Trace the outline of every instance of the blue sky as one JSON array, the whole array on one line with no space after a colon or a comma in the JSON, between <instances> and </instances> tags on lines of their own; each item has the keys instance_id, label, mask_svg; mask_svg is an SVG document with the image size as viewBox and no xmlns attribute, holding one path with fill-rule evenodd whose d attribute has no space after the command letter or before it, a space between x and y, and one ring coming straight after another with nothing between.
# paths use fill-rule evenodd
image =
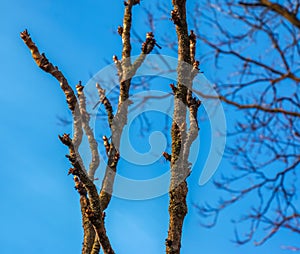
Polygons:
<instances>
[{"instance_id":1,"label":"blue sky","mask_svg":"<svg viewBox=\"0 0 300 254\"><path fill-rule=\"evenodd\" d=\"M1 180L0 188L1 196L1 228L0 232L1 254L26 253L63 253L67 254L80 253L82 238L79 204L79 197L73 187L75 183L67 175L69 164L64 155L68 152L57 138L58 134L71 131L70 127L60 125L57 116L67 116L68 112L64 96L55 80L49 75L41 71L34 63L26 47L19 37L19 32L27 28L42 52L46 52L47 57L62 70L72 87L81 79L84 85L90 78L106 65L105 59L110 60L113 54L120 54L121 47L120 38L112 32L122 23L122 1L77 1L71 4L67 1L1 1L0 16L1 38L0 45L2 89L0 96L1 116L2 122L0 126L1 144L0 148L1 168L0 172ZM142 253L163 253L168 226L168 196L143 201L133 201L113 198L108 209L106 223L109 236L116 253ZM218 194L212 187L211 182L202 187L197 184L201 171L200 162L189 179L189 213L184 223L182 250L182 254L205 253L244 253L288 253L280 246L295 243L296 235L280 233L262 247L255 247L251 244L239 247L229 241L234 238L232 225L229 221L233 214L239 212L239 206L234 206L223 214L217 226L210 230L200 227L200 219L192 205L204 199L216 198ZM139 33L143 36L147 30L143 22L145 14L140 6L134 9L134 23ZM231 168L225 160L217 172L228 172ZM137 54L140 44L136 41L133 47ZM208 65L203 67L208 74L211 72ZM207 123L203 123L203 133L207 128ZM150 1L144 0L142 4L150 5ZM162 49L162 54L170 54L167 50ZM163 21L161 27L166 26L167 21ZM159 22L156 28L159 34Z\"/></svg>"}]
</instances>

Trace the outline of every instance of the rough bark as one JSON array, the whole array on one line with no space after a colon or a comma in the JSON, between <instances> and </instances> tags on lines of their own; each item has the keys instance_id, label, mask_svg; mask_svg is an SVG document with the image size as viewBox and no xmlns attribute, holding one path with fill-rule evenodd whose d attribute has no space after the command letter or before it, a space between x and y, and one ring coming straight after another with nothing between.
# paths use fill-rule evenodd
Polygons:
<instances>
[{"instance_id":1,"label":"rough bark","mask_svg":"<svg viewBox=\"0 0 300 254\"><path fill-rule=\"evenodd\" d=\"M61 88L65 94L68 106L72 113L74 129L73 142L76 150L81 142L83 133L82 129L82 125L80 113L77 99L73 90L69 85L67 80L62 73L58 68L58 67L49 62L44 53L40 54L39 50L35 44L32 40L27 30L20 33L21 38L29 49L35 62L40 68L54 77L60 84Z\"/></svg>"},{"instance_id":2,"label":"rough bark","mask_svg":"<svg viewBox=\"0 0 300 254\"><path fill-rule=\"evenodd\" d=\"M85 133L88 139L90 149L92 156L91 162L90 162L88 174L91 180L94 180L95 173L100 163L100 159L98 149L98 144L95 138L94 133L91 127L90 126L90 117L87 111L86 110L86 98L84 92L84 86L82 86L80 82L76 87L77 92L79 101L79 108L82 120L82 125Z\"/></svg>"},{"instance_id":3,"label":"rough bark","mask_svg":"<svg viewBox=\"0 0 300 254\"><path fill-rule=\"evenodd\" d=\"M72 113L74 128L74 135L72 140L67 133L60 137L61 142L70 148L67 157L73 166L73 168L68 172L79 178L77 182L83 183L83 187L80 191L80 195L84 194L85 189L89 199L89 205L85 212L96 232L101 243L104 253L109 254L113 254L114 252L108 239L102 218L102 212L96 187L88 175L83 163L80 155L77 151L82 139L82 118L77 99L73 90L69 85L66 78L64 76L58 69L59 68L50 63L44 54L40 54L38 49L32 40L27 30L23 31L21 34L21 38L30 50L33 58L38 66L43 70L53 76L58 80L63 91L65 93L68 105Z\"/></svg>"},{"instance_id":4,"label":"rough bark","mask_svg":"<svg viewBox=\"0 0 300 254\"><path fill-rule=\"evenodd\" d=\"M113 59L117 67L120 84L120 90L118 107L115 116L112 106L103 89L97 84L100 99L100 103L104 104L107 114L112 137L110 142L106 137L103 138L108 158L104 179L99 194L94 183L94 176L100 162L97 143L93 131L89 125L90 118L86 108L86 100L81 82L76 86L77 97L60 70L48 60L44 54L40 54L38 49L31 39L27 30L21 33L21 37L31 52L32 56L36 63L41 69L50 74L58 80L67 100L68 105L72 113L74 128L74 135L72 139L67 133L59 137L61 142L69 148L69 154L65 155L73 166L68 173L74 175L75 187L80 195L80 203L84 233L82 254L96 254L100 252L100 244L105 254L110 254L114 253L105 229L103 212L109 205L112 195L115 176L120 155L119 150L120 142L123 129L127 122L128 109L131 102L128 97L132 78L147 56L157 45L152 32L147 33L145 41L142 45L141 54L132 65L130 58L131 50L130 34L133 6L141 2L136 0L129 0L124 2L125 7L123 25L118 31L122 38L123 45L121 62L114 55ZM185 1L173 1L174 8L172 18L175 24L178 38L178 79L175 96L174 120L172 126L172 155L165 153L166 159L171 162L170 202L169 206L170 220L168 236L166 240L166 253L180 253L182 226L187 210L186 198L187 192L187 186L186 179L190 172L190 166L188 162L189 149L198 132L197 111L200 104L192 96L191 88L192 80L192 70L191 65L194 61L195 53L195 42L190 43L190 38L188 34L186 19ZM83 129L87 136L92 156L88 172L85 168L78 150L83 136ZM190 131L186 130L186 111L188 107L190 112Z\"/></svg>"},{"instance_id":5,"label":"rough bark","mask_svg":"<svg viewBox=\"0 0 300 254\"><path fill-rule=\"evenodd\" d=\"M142 64L147 56L153 49L155 45L157 45L152 32L147 33L145 41L142 46L142 51L136 60L132 65L130 60L131 52L131 47L130 36L132 17L132 7L140 2L132 0L127 2L126 1L123 22L123 27L119 32L122 37L123 48L122 51L122 59L121 64L116 56L112 56L118 71L120 83L120 91L118 107L116 114L113 117L111 111L111 106L107 98L102 94L105 93L98 88L99 94L106 109L112 136L112 141L108 153L109 156L100 194L100 199L103 211L105 210L110 202L113 190L113 185L117 168L118 161L120 156L119 153L119 149L122 132L127 122L128 108L131 103L129 99L129 92L131 83L131 79L135 74L137 70Z\"/></svg>"},{"instance_id":6,"label":"rough bark","mask_svg":"<svg viewBox=\"0 0 300 254\"><path fill-rule=\"evenodd\" d=\"M173 0L172 3L174 8L172 12L172 19L176 27L176 31L178 40L178 51L177 86L176 92L172 128L172 144L171 167L171 178L169 194L170 199L169 204L169 225L168 236L166 240L166 254L180 254L183 221L187 213L187 207L186 198L188 190L187 185L186 178L189 174L189 168L183 163L181 158L183 145L185 141L186 133L186 101L188 86L191 82L188 68L187 67L191 60L190 57L190 45L186 20L186 0Z\"/></svg>"}]
</instances>

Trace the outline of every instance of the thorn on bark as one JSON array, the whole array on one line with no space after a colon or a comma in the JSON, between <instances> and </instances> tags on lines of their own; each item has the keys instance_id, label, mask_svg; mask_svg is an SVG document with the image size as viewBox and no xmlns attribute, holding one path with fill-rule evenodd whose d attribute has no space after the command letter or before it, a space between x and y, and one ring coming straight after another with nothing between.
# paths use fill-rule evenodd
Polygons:
<instances>
[{"instance_id":1,"label":"thorn on bark","mask_svg":"<svg viewBox=\"0 0 300 254\"><path fill-rule=\"evenodd\" d=\"M40 57L37 61L38 66L45 71L48 72L51 70L51 65L45 54L46 53L42 53L40 56Z\"/></svg>"},{"instance_id":2,"label":"thorn on bark","mask_svg":"<svg viewBox=\"0 0 300 254\"><path fill-rule=\"evenodd\" d=\"M118 151L116 151L114 155L113 159L110 165L111 169L112 168L116 167L119 160L120 159L120 155Z\"/></svg>"},{"instance_id":3,"label":"thorn on bark","mask_svg":"<svg viewBox=\"0 0 300 254\"><path fill-rule=\"evenodd\" d=\"M122 36L123 32L123 27L122 26L118 26L118 27L117 31L120 36Z\"/></svg>"},{"instance_id":4,"label":"thorn on bark","mask_svg":"<svg viewBox=\"0 0 300 254\"><path fill-rule=\"evenodd\" d=\"M170 20L172 20L175 25L181 26L181 21L180 16L177 10L172 10L171 12L171 16Z\"/></svg>"},{"instance_id":5,"label":"thorn on bark","mask_svg":"<svg viewBox=\"0 0 300 254\"><path fill-rule=\"evenodd\" d=\"M30 37L30 34L29 34L27 29L24 30L24 31L20 33L21 39L25 40L26 38Z\"/></svg>"},{"instance_id":6,"label":"thorn on bark","mask_svg":"<svg viewBox=\"0 0 300 254\"><path fill-rule=\"evenodd\" d=\"M195 69L199 71L201 69L199 68L200 62L199 61L195 61L193 64L193 69Z\"/></svg>"},{"instance_id":7,"label":"thorn on bark","mask_svg":"<svg viewBox=\"0 0 300 254\"><path fill-rule=\"evenodd\" d=\"M78 176L74 176L75 188L78 192L80 195L84 195L84 197L87 193L87 192L84 185L80 180Z\"/></svg>"},{"instance_id":8,"label":"thorn on bark","mask_svg":"<svg viewBox=\"0 0 300 254\"><path fill-rule=\"evenodd\" d=\"M110 148L110 144L107 137L105 136L102 137L104 145L104 146L106 150L106 153L108 156Z\"/></svg>"},{"instance_id":9,"label":"thorn on bark","mask_svg":"<svg viewBox=\"0 0 300 254\"><path fill-rule=\"evenodd\" d=\"M115 55L113 55L113 59L112 57L114 63L115 63L117 70L119 78L120 81L122 79L122 75L123 71L121 61L119 61L118 57Z\"/></svg>"},{"instance_id":10,"label":"thorn on bark","mask_svg":"<svg viewBox=\"0 0 300 254\"><path fill-rule=\"evenodd\" d=\"M78 170L75 168L70 168L68 172L68 175L72 174L73 175L77 175L78 174Z\"/></svg>"},{"instance_id":11,"label":"thorn on bark","mask_svg":"<svg viewBox=\"0 0 300 254\"><path fill-rule=\"evenodd\" d=\"M169 247L173 246L172 245L172 240L166 239L165 238L166 245Z\"/></svg>"},{"instance_id":12,"label":"thorn on bark","mask_svg":"<svg viewBox=\"0 0 300 254\"><path fill-rule=\"evenodd\" d=\"M69 159L69 160L72 164L76 162L76 157L74 156L72 156L68 154L64 156Z\"/></svg>"},{"instance_id":13,"label":"thorn on bark","mask_svg":"<svg viewBox=\"0 0 300 254\"><path fill-rule=\"evenodd\" d=\"M193 65L192 74L192 78L195 78L198 73L204 73L202 72L201 72L199 67L200 63L199 61L194 61Z\"/></svg>"},{"instance_id":14,"label":"thorn on bark","mask_svg":"<svg viewBox=\"0 0 300 254\"><path fill-rule=\"evenodd\" d=\"M172 83L171 85L170 83L170 86L175 96L176 92L177 94L178 89L179 88L175 87L176 86Z\"/></svg>"},{"instance_id":15,"label":"thorn on bark","mask_svg":"<svg viewBox=\"0 0 300 254\"><path fill-rule=\"evenodd\" d=\"M115 64L116 63L118 62L118 57L115 55L114 54L112 58Z\"/></svg>"},{"instance_id":16,"label":"thorn on bark","mask_svg":"<svg viewBox=\"0 0 300 254\"><path fill-rule=\"evenodd\" d=\"M84 87L85 86L83 86L81 81L79 81L79 82L76 86L76 88L78 96L82 95L82 94Z\"/></svg>"},{"instance_id":17,"label":"thorn on bark","mask_svg":"<svg viewBox=\"0 0 300 254\"><path fill-rule=\"evenodd\" d=\"M193 30L190 30L189 40L193 43L196 43L196 36Z\"/></svg>"},{"instance_id":18,"label":"thorn on bark","mask_svg":"<svg viewBox=\"0 0 300 254\"><path fill-rule=\"evenodd\" d=\"M190 50L191 64L194 64L195 62L196 46L196 35L195 35L193 30L190 30L189 40L190 42Z\"/></svg>"},{"instance_id":19,"label":"thorn on bark","mask_svg":"<svg viewBox=\"0 0 300 254\"><path fill-rule=\"evenodd\" d=\"M95 219L95 217L94 212L90 209L92 208L87 207L85 211L86 216L90 219Z\"/></svg>"},{"instance_id":20,"label":"thorn on bark","mask_svg":"<svg viewBox=\"0 0 300 254\"><path fill-rule=\"evenodd\" d=\"M128 6L130 3L132 6L135 5L140 4L140 0L127 0L129 1L124 1L124 6Z\"/></svg>"},{"instance_id":21,"label":"thorn on bark","mask_svg":"<svg viewBox=\"0 0 300 254\"><path fill-rule=\"evenodd\" d=\"M202 101L196 98L197 97L193 97L187 101L187 105L190 107L194 107L199 108L202 102L200 102Z\"/></svg>"},{"instance_id":22,"label":"thorn on bark","mask_svg":"<svg viewBox=\"0 0 300 254\"><path fill-rule=\"evenodd\" d=\"M72 145L72 139L70 138L70 134L68 134L64 133L62 136L58 135L58 136L60 140L64 145L68 146Z\"/></svg>"},{"instance_id":23,"label":"thorn on bark","mask_svg":"<svg viewBox=\"0 0 300 254\"><path fill-rule=\"evenodd\" d=\"M119 160L120 156L119 152L117 150L114 157L114 161L117 162Z\"/></svg>"},{"instance_id":24,"label":"thorn on bark","mask_svg":"<svg viewBox=\"0 0 300 254\"><path fill-rule=\"evenodd\" d=\"M154 38L154 34L152 32L148 32L146 35L146 39L144 43L142 45L142 52L145 54L149 54L153 49L156 44L157 46L156 40ZM158 47L160 47L159 45Z\"/></svg>"},{"instance_id":25,"label":"thorn on bark","mask_svg":"<svg viewBox=\"0 0 300 254\"><path fill-rule=\"evenodd\" d=\"M106 213L104 211L102 214L102 219L104 222L106 215Z\"/></svg>"},{"instance_id":26,"label":"thorn on bark","mask_svg":"<svg viewBox=\"0 0 300 254\"><path fill-rule=\"evenodd\" d=\"M171 155L166 152L162 152L164 153L162 154L167 161L171 161Z\"/></svg>"}]
</instances>

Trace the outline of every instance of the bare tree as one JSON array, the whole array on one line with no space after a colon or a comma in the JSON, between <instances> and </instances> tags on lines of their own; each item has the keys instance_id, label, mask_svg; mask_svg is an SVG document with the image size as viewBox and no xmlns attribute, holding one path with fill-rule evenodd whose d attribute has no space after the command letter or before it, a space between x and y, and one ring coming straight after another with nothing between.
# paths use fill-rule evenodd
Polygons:
<instances>
[{"instance_id":1,"label":"bare tree","mask_svg":"<svg viewBox=\"0 0 300 254\"><path fill-rule=\"evenodd\" d=\"M90 113L87 109L87 96L81 81L76 87L77 95L64 75L58 68L49 61L45 54L40 52L26 29L21 34L21 38L28 47L35 62L42 70L50 74L59 82L60 86L66 97L68 106L72 114L73 137L66 133L58 137L62 143L68 147L69 151L68 158L72 166L68 172L74 176L75 187L80 196L80 203L84 233L82 250L82 254L99 253L101 247L104 253L110 254L115 252L107 235L105 225L105 211L112 199L114 183L119 161L123 158L120 152L120 142L123 130L127 122L128 112L132 103L129 99L131 90L132 80L148 55L157 44L152 32L148 32L142 45L139 57L132 63L131 58L131 42L132 10L135 6L141 4L139 0L124 1L124 10L123 25L117 29L122 39L122 57L119 61L118 56L113 56L119 80L119 87L117 108L112 102L101 85L97 82L96 86L99 96L99 103L104 105L111 137L103 136L103 142L107 155L106 168L100 191L98 192L95 182L95 175L100 163L100 159L97 140L90 124ZM171 85L174 97L174 115L171 129L172 143L171 155L164 151L163 156L171 163L171 175L169 191L170 200L169 207L170 220L168 236L166 240L166 253L173 254L180 253L182 229L184 219L187 213L186 195L188 190L186 180L190 173L191 166L188 159L191 146L198 134L197 112L201 102L192 95L192 88L193 78L197 75L199 62L195 61L195 53L196 37L192 32L189 36L186 18L186 0L172 0L173 8L171 12L171 17L176 29L178 40L178 65L177 72L178 76L176 84ZM92 157L87 170L79 151L84 134L87 138ZM187 118L187 108L189 113Z\"/></svg>"},{"instance_id":2,"label":"bare tree","mask_svg":"<svg viewBox=\"0 0 300 254\"><path fill-rule=\"evenodd\" d=\"M245 210L240 218L235 218L234 222L242 224L244 231L242 235L236 228L235 233L237 244L243 244L253 240L256 245L263 244L278 232L285 229L300 234L299 190L300 136L299 122L300 118L299 83L300 27L299 1L271 1L267 0L253 1L227 1L209 0L194 9L194 16L202 16L202 22L193 21L195 31L208 53L202 55L203 62L209 59L214 60L215 64L214 75L214 84L220 96L210 96L199 92L202 97L222 100L227 107L227 112L230 119L235 119L235 124L230 124L230 146L227 151L233 163L234 171L223 175L218 179L214 181L215 186L225 192L223 196L217 204L206 204L198 206L200 214L205 218L211 218L210 222L205 221L205 225L209 227L215 225L220 212L232 204L244 204ZM210 32L206 33L205 25L209 27Z\"/></svg>"}]
</instances>

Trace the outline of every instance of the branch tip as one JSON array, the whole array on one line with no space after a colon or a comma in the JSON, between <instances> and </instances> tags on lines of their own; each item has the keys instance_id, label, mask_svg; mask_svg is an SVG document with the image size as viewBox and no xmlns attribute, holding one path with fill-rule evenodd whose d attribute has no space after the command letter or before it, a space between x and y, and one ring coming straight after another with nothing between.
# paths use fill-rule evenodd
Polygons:
<instances>
[{"instance_id":1,"label":"branch tip","mask_svg":"<svg viewBox=\"0 0 300 254\"><path fill-rule=\"evenodd\" d=\"M149 54L153 49L155 45L157 45L155 38L154 40L154 36L153 32L148 32L146 35L146 39L144 43L142 45L142 52L145 54ZM161 48L160 46L157 47Z\"/></svg>"},{"instance_id":2,"label":"branch tip","mask_svg":"<svg viewBox=\"0 0 300 254\"><path fill-rule=\"evenodd\" d=\"M68 134L64 133L62 136L58 135L58 136L60 140L64 145L68 146L72 145L72 139L70 138L70 134Z\"/></svg>"}]
</instances>

